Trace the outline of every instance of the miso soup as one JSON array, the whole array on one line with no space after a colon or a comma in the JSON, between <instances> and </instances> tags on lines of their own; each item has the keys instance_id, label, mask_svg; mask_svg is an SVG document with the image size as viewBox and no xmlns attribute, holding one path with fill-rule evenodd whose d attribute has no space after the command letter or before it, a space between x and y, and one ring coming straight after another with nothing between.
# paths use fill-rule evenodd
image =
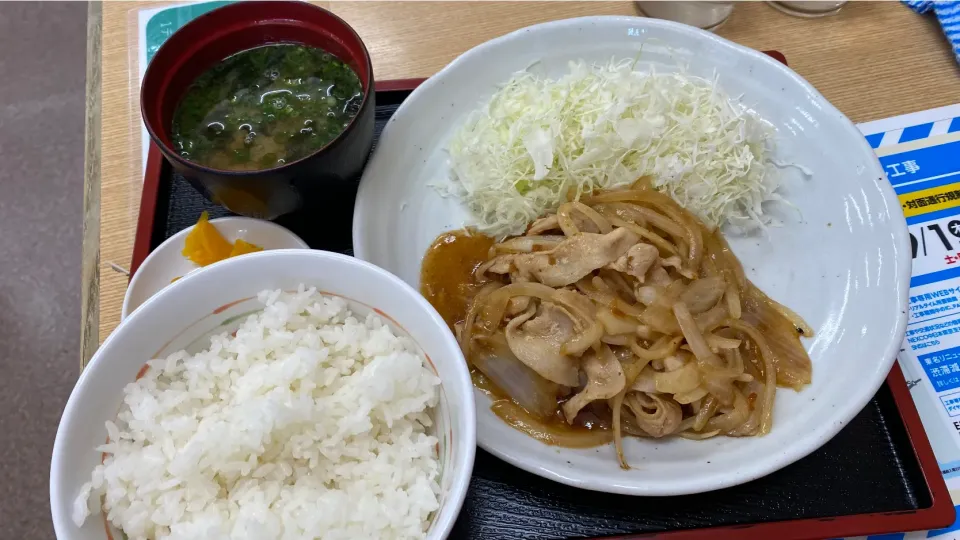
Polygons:
<instances>
[{"instance_id":1,"label":"miso soup","mask_svg":"<svg viewBox=\"0 0 960 540\"><path fill-rule=\"evenodd\" d=\"M174 148L183 158L211 168L236 171L262 170L280 166L306 156L330 142L340 134L358 112L363 98L363 91L358 75L343 61L319 48L297 44L275 44L254 48L232 55L202 74L189 88L175 111L172 126Z\"/></svg>"}]
</instances>

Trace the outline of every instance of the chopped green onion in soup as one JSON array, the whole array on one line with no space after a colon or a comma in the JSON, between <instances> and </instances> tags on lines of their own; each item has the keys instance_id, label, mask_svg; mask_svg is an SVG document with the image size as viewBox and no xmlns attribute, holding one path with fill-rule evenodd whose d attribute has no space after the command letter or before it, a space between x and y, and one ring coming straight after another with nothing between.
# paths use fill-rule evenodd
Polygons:
<instances>
[{"instance_id":1,"label":"chopped green onion in soup","mask_svg":"<svg viewBox=\"0 0 960 540\"><path fill-rule=\"evenodd\" d=\"M175 111L172 126L174 148L184 158L214 169L241 171L269 169L303 158L329 143L343 131L358 112L363 98L362 86L356 73L341 60L319 48L290 43L263 46L240 52L225 59L202 74L189 88Z\"/></svg>"}]
</instances>

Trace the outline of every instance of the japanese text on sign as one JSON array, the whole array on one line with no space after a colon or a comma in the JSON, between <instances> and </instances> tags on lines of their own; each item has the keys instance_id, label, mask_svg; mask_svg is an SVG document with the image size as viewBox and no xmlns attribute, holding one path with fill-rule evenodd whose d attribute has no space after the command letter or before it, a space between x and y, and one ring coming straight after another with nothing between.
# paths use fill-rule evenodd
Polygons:
<instances>
[{"instance_id":1,"label":"japanese text on sign","mask_svg":"<svg viewBox=\"0 0 960 540\"><path fill-rule=\"evenodd\" d=\"M937 352L918 356L918 359L934 388L938 391L950 390L955 388L960 387L960 347L955 347Z\"/></svg>"},{"instance_id":2,"label":"japanese text on sign","mask_svg":"<svg viewBox=\"0 0 960 540\"><path fill-rule=\"evenodd\" d=\"M885 165L888 177L896 177L908 174L916 174L920 169L919 165L917 164L915 160L908 160L898 163L893 163Z\"/></svg>"}]
</instances>

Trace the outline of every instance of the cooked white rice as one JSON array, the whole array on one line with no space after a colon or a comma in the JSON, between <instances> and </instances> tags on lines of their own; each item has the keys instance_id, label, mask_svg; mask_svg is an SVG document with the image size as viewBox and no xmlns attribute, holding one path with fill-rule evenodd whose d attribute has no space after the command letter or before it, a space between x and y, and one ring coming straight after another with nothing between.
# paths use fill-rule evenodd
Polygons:
<instances>
[{"instance_id":1,"label":"cooked white rice","mask_svg":"<svg viewBox=\"0 0 960 540\"><path fill-rule=\"evenodd\" d=\"M353 316L344 300L302 288L297 292L265 291L258 297L266 306L262 312L249 316L235 334L213 336L209 349L194 355L181 351L150 363L145 376L126 386L118 419L107 423L109 442L98 449L108 453L76 500L73 518L80 526L102 499L108 519L132 539L308 539L423 538L430 514L438 509L440 465L436 450L437 439L425 432L431 424L430 410L437 402L439 381L409 339L397 336L374 314L361 321Z\"/></svg>"}]
</instances>

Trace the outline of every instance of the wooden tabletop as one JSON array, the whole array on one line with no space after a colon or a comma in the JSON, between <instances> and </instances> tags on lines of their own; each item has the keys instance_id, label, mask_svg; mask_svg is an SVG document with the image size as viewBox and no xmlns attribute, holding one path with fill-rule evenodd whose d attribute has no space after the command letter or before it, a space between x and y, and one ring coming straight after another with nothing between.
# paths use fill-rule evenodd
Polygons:
<instances>
[{"instance_id":1,"label":"wooden tabletop","mask_svg":"<svg viewBox=\"0 0 960 540\"><path fill-rule=\"evenodd\" d=\"M716 33L757 50L778 50L785 55L791 67L810 82L854 122L862 122L960 102L960 70L934 17L915 14L898 2L851 2L837 15L819 19L799 19L781 13L762 2L738 3L730 19ZM142 182L136 53L136 11L161 5L127 2L91 3L88 51L88 107L83 268L83 325L81 365L118 324L128 276L111 267L129 268ZM551 20L588 15L639 15L633 2L336 2L318 3L338 14L356 29L371 51L377 80L430 76L463 52L483 42L522 27Z\"/></svg>"}]
</instances>

